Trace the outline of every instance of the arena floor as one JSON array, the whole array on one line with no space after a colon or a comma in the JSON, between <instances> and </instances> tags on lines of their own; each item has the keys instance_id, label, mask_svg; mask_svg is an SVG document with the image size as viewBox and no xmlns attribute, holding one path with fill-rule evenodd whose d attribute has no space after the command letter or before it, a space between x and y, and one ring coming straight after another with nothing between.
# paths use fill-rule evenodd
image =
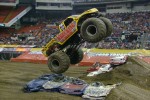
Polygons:
<instances>
[{"instance_id":1,"label":"arena floor","mask_svg":"<svg viewBox=\"0 0 150 100\"><path fill-rule=\"evenodd\" d=\"M150 96L150 66L142 61L137 60L139 59L133 58L129 58L127 63L123 65L116 67L113 71L96 76L92 78L86 77L86 70L90 67L87 67L71 66L68 71L64 74L69 76L76 77L83 79L89 83L95 82L96 81L100 81L104 83L105 84L111 84L115 83L122 82L122 84L111 91L109 95L106 98L106 100L149 100ZM42 64L24 63L20 63L5 61L0 61L0 100L82 100L82 98L81 97L64 94L48 92L25 93L22 90L23 86L28 82L31 80L36 78L44 74L46 74L50 73L50 71L47 66L48 65Z\"/></svg>"}]
</instances>

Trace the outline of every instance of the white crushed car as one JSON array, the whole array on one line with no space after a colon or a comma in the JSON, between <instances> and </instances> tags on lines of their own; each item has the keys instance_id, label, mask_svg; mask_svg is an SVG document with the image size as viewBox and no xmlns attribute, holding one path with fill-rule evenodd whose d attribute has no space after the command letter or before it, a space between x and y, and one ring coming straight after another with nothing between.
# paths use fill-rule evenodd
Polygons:
<instances>
[{"instance_id":1,"label":"white crushed car","mask_svg":"<svg viewBox=\"0 0 150 100\"><path fill-rule=\"evenodd\" d=\"M108 72L112 70L113 69L111 65L112 64L104 64L106 65L102 65L99 69L100 70L103 72Z\"/></svg>"},{"instance_id":2,"label":"white crushed car","mask_svg":"<svg viewBox=\"0 0 150 100\"><path fill-rule=\"evenodd\" d=\"M99 74L104 73L100 70L96 70L98 71L89 72L91 73L87 74L87 76L95 76Z\"/></svg>"},{"instance_id":3,"label":"white crushed car","mask_svg":"<svg viewBox=\"0 0 150 100\"><path fill-rule=\"evenodd\" d=\"M85 90L82 96L82 98L86 99L90 99L91 100L92 99L97 100L101 100L105 99L105 98L110 92L110 91L118 85L121 85L119 84L108 85L106 87L103 83L99 82L95 82L95 83L90 84Z\"/></svg>"},{"instance_id":4,"label":"white crushed car","mask_svg":"<svg viewBox=\"0 0 150 100\"><path fill-rule=\"evenodd\" d=\"M110 64L114 65L118 65L126 63L127 59L127 56L115 56L117 57L112 57L110 60Z\"/></svg>"},{"instance_id":5,"label":"white crushed car","mask_svg":"<svg viewBox=\"0 0 150 100\"><path fill-rule=\"evenodd\" d=\"M111 65L110 64L107 64L100 66L98 70L91 72L86 76L95 76L99 74L111 71L113 69Z\"/></svg>"}]
</instances>

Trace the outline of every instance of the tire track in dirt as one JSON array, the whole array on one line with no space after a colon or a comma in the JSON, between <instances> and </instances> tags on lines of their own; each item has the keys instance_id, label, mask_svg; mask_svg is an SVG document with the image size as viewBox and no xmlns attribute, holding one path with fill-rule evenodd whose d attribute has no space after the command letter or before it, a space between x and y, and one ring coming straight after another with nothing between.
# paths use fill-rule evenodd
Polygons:
<instances>
[{"instance_id":1,"label":"tire track in dirt","mask_svg":"<svg viewBox=\"0 0 150 100\"><path fill-rule=\"evenodd\" d=\"M139 64L146 69L150 71L150 65L147 63L143 61L137 57L133 57L133 60Z\"/></svg>"},{"instance_id":2,"label":"tire track in dirt","mask_svg":"<svg viewBox=\"0 0 150 100\"><path fill-rule=\"evenodd\" d=\"M119 88L114 90L114 91L116 94L117 96L118 94L118 100L149 100L150 98L150 92L147 90L143 89L131 84L122 84Z\"/></svg>"}]
</instances>

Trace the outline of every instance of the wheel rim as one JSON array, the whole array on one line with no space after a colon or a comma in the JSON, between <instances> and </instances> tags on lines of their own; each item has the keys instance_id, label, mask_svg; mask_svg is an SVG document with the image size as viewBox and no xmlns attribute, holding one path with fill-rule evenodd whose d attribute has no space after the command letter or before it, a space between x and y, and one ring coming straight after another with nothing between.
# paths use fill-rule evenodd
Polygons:
<instances>
[{"instance_id":1,"label":"wheel rim","mask_svg":"<svg viewBox=\"0 0 150 100\"><path fill-rule=\"evenodd\" d=\"M60 62L56 59L54 59L51 63L52 67L54 68L58 68L60 64Z\"/></svg>"},{"instance_id":2,"label":"wheel rim","mask_svg":"<svg viewBox=\"0 0 150 100\"><path fill-rule=\"evenodd\" d=\"M86 30L86 32L87 34L92 36L96 34L97 33L97 29L95 25L89 25Z\"/></svg>"}]
</instances>

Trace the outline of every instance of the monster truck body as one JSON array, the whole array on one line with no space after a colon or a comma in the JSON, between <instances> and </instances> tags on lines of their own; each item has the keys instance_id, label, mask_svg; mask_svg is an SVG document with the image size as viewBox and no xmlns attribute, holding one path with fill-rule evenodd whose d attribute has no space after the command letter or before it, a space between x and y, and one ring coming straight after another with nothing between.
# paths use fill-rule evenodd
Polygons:
<instances>
[{"instance_id":1,"label":"monster truck body","mask_svg":"<svg viewBox=\"0 0 150 100\"><path fill-rule=\"evenodd\" d=\"M59 26L60 33L55 36L51 41L48 41L50 42L46 44L46 47L45 45L42 51L45 56L48 56L57 50L58 50L59 47L59 51L61 49L64 49L59 46L63 46L68 39L72 37L72 35L73 35L78 32L78 31L80 27L77 27L80 25L78 24L80 19L83 20L83 19L80 18L84 17L86 15L94 13L97 13L98 11L98 10L94 8L92 9L91 9L87 11L86 11L80 15L74 15L70 16L62 22ZM84 21L86 19L85 17Z\"/></svg>"},{"instance_id":2,"label":"monster truck body","mask_svg":"<svg viewBox=\"0 0 150 100\"><path fill-rule=\"evenodd\" d=\"M70 16L63 21L59 26L60 33L58 34L52 39L43 47L42 52L44 55L48 57L48 66L52 72L57 73L62 73L66 71L69 67L70 64L74 64L78 63L82 60L83 56L83 51L80 49L79 48L82 42L83 43L85 41L94 43L97 42L110 35L112 31L112 25L108 18L102 17L102 14L95 8L94 8L86 11L79 15L74 15Z\"/></svg>"}]
</instances>

